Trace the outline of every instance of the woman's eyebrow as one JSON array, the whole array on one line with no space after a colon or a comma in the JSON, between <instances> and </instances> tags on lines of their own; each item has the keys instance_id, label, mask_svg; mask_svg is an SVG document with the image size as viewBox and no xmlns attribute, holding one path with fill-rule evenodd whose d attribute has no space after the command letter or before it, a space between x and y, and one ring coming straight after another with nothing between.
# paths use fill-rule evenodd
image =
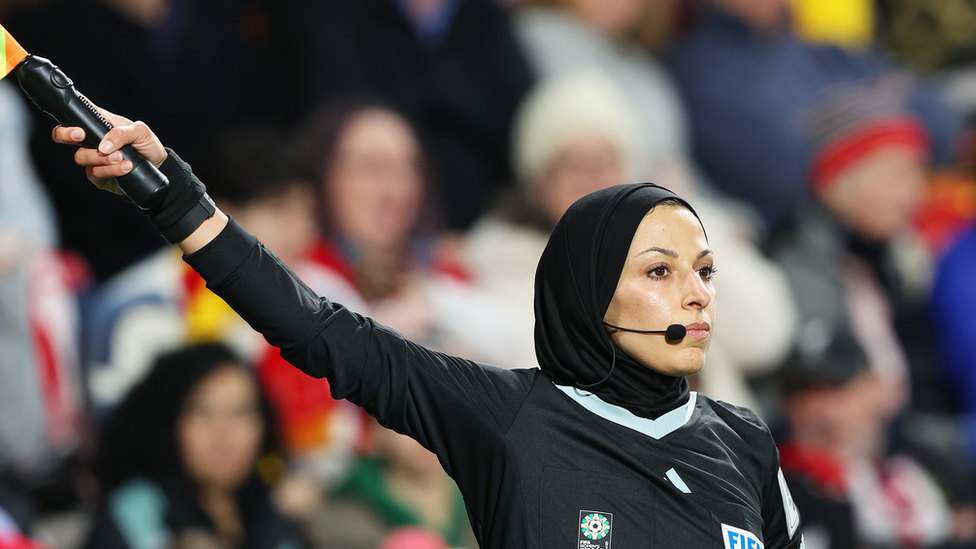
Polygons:
<instances>
[{"instance_id":1,"label":"woman's eyebrow","mask_svg":"<svg viewBox=\"0 0 976 549\"><path fill-rule=\"evenodd\" d=\"M657 252L670 257L677 259L680 255L675 251L670 249L658 247L651 247L641 252L636 255L639 256L649 252ZM705 249L697 255L697 259L704 257L713 253L712 249Z\"/></svg>"},{"instance_id":2,"label":"woman's eyebrow","mask_svg":"<svg viewBox=\"0 0 976 549\"><path fill-rule=\"evenodd\" d=\"M649 252L658 252L662 254L676 259L678 258L678 254L676 251L664 248L656 247L651 247L641 252L636 255L639 256Z\"/></svg>"}]
</instances>

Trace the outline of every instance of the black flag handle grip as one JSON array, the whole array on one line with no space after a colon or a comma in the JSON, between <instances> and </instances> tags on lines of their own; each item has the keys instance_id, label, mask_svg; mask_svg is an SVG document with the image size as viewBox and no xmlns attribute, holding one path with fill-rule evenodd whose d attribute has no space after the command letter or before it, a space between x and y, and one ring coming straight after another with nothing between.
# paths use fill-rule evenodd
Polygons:
<instances>
[{"instance_id":1,"label":"black flag handle grip","mask_svg":"<svg viewBox=\"0 0 976 549\"><path fill-rule=\"evenodd\" d=\"M113 127L75 88L71 79L48 59L29 54L15 69L20 86L30 99L42 110L53 117L63 126L82 127L87 135L82 144L90 148L97 148L101 140ZM143 210L148 209L160 203L165 195L169 181L156 167L130 145L120 148L124 158L132 162L133 169L126 175L116 178L119 187L128 198Z\"/></svg>"}]
</instances>

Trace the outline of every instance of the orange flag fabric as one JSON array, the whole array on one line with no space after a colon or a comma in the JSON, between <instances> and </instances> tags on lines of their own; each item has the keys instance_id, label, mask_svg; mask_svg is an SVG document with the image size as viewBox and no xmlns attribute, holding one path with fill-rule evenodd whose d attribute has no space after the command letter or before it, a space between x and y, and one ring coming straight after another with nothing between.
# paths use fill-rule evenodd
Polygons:
<instances>
[{"instance_id":1,"label":"orange flag fabric","mask_svg":"<svg viewBox=\"0 0 976 549\"><path fill-rule=\"evenodd\" d=\"M20 45L1 25L0 27L0 34L2 34L2 39L0 39L0 64L3 70L0 74L0 80L8 74L27 56L27 52Z\"/></svg>"}]
</instances>

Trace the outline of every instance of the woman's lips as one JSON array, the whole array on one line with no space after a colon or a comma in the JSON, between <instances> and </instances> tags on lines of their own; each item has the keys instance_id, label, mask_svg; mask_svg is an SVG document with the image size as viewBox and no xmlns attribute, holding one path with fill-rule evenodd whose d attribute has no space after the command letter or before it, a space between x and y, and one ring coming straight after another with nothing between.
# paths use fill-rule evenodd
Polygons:
<instances>
[{"instance_id":1,"label":"woman's lips","mask_svg":"<svg viewBox=\"0 0 976 549\"><path fill-rule=\"evenodd\" d=\"M686 325L686 337L702 340L708 338L710 328L709 323L699 322Z\"/></svg>"}]
</instances>

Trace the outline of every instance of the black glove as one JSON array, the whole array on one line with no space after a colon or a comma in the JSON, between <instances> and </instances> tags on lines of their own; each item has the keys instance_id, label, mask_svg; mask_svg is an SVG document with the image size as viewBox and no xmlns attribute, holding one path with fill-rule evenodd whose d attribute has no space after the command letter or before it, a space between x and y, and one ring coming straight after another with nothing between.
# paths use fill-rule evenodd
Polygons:
<instances>
[{"instance_id":1,"label":"black glove","mask_svg":"<svg viewBox=\"0 0 976 549\"><path fill-rule=\"evenodd\" d=\"M169 185L165 196L159 205L143 211L153 225L169 243L175 244L182 241L195 231L203 222L215 213L215 204L206 192L206 187L192 172L190 166L177 156L173 150L167 148L168 157L158 169L169 179Z\"/></svg>"}]
</instances>

